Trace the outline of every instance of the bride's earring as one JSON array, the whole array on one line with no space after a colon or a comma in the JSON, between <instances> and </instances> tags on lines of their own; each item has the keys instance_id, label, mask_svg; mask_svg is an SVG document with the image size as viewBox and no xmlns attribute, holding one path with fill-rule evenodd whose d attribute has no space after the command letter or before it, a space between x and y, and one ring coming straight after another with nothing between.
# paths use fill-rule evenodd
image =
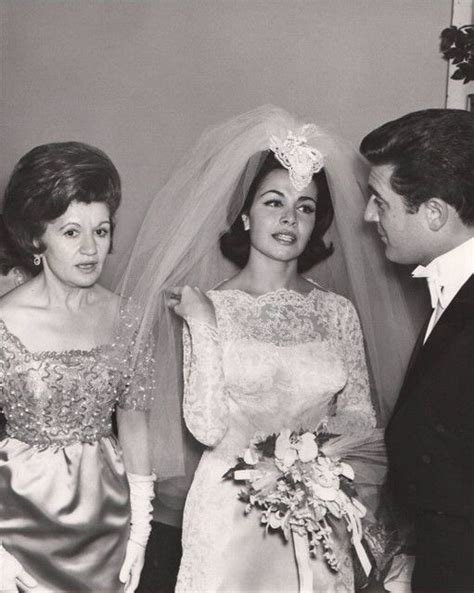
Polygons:
<instances>
[{"instance_id":1,"label":"bride's earring","mask_svg":"<svg viewBox=\"0 0 474 593\"><path fill-rule=\"evenodd\" d=\"M244 228L245 231L249 231L250 227L250 224L248 215L242 215L242 219Z\"/></svg>"},{"instance_id":2,"label":"bride's earring","mask_svg":"<svg viewBox=\"0 0 474 593\"><path fill-rule=\"evenodd\" d=\"M33 262L35 266L39 266L41 263L41 258L40 256L36 254L33 259Z\"/></svg>"}]
</instances>

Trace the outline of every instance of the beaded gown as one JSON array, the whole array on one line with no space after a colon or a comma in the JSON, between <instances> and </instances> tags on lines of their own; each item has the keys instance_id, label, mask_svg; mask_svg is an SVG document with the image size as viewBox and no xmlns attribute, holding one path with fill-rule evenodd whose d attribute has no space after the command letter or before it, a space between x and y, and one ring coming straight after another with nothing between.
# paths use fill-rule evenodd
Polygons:
<instances>
[{"instance_id":1,"label":"beaded gown","mask_svg":"<svg viewBox=\"0 0 474 593\"><path fill-rule=\"evenodd\" d=\"M285 288L257 297L238 290L216 290L208 292L216 311L217 329L189 319L184 331L184 414L187 426L196 438L207 446L196 472L185 506L183 532L183 555L175 593L220 592L298 592L298 572L291 542L285 542L278 532L265 532L255 511L245 517L245 506L238 498L239 487L231 481L223 481L222 476L243 452L256 432L270 434L285 428L315 429L324 417L328 417L328 430L343 435L343 452L359 477L358 492L365 495L365 503L370 504L374 486L382 482L385 464L382 433L375 428L375 414L371 403L363 340L358 317L352 304L345 298L316 287L306 296ZM314 591L318 593L353 592L354 581L348 534L344 530L339 534L337 552L341 561L340 572L332 572L321 558L311 559Z\"/></svg>"},{"instance_id":2,"label":"beaded gown","mask_svg":"<svg viewBox=\"0 0 474 593\"><path fill-rule=\"evenodd\" d=\"M0 444L0 539L4 546L42 586L50 591L112 593L124 591L118 575L124 558L130 523L129 489L120 447L112 432L111 414L116 404L125 409L146 409L149 395L145 380L151 360L151 354L145 350L137 365L133 365L125 339L88 350L69 350L62 352L30 352L0 318L0 404L7 419L7 436ZM130 307L121 310L120 328L131 327L134 321Z\"/></svg>"}]
</instances>

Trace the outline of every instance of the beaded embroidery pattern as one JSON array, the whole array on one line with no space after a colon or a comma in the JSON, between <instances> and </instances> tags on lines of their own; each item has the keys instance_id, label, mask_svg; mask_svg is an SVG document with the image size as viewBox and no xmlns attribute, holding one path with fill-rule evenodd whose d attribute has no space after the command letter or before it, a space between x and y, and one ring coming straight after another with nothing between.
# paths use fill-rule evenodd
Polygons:
<instances>
[{"instance_id":1,"label":"beaded embroidery pattern","mask_svg":"<svg viewBox=\"0 0 474 593\"><path fill-rule=\"evenodd\" d=\"M8 422L7 435L42 449L52 446L59 449L75 442L91 443L112 434L111 415L116 404L124 409L147 410L153 391L152 369L154 364L151 343L146 347L133 366L131 361L130 346L133 342L132 333L137 320L134 308L128 302L120 311L120 330L114 343L94 347L89 350L72 349L61 352L48 351L40 352L30 352L17 336L11 332L0 318L0 402Z\"/></svg>"}]
</instances>

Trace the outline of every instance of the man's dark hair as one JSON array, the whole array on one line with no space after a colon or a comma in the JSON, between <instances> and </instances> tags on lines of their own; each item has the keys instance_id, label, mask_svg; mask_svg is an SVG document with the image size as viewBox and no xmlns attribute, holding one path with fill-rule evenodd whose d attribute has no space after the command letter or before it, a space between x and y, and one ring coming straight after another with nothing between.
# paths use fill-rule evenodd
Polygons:
<instances>
[{"instance_id":1,"label":"man's dark hair","mask_svg":"<svg viewBox=\"0 0 474 593\"><path fill-rule=\"evenodd\" d=\"M393 171L390 181L393 190L404 198L409 211L416 212L421 204L432 198L437 197L454 207L464 224L470 226L474 224L474 114L464 110L446 109L428 109L411 113L381 126L370 133L362 140L360 151L372 165L393 165Z\"/></svg>"}]
</instances>

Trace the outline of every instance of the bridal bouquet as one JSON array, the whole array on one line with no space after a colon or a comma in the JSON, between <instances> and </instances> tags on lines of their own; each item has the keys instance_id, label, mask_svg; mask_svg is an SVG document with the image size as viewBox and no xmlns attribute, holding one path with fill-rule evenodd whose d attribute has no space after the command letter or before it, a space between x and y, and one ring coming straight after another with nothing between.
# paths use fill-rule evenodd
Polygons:
<instances>
[{"instance_id":1,"label":"bridal bouquet","mask_svg":"<svg viewBox=\"0 0 474 593\"><path fill-rule=\"evenodd\" d=\"M339 571L339 563L334 550L333 526L335 521L343 521L351 537L356 552L367 575L372 567L361 542L362 536L361 520L366 512L364 505L357 499L354 483L354 472L351 466L339 458L326 456L323 445L336 436L323 432L295 432L285 429L279 433L264 437L256 435L236 465L227 471L224 478L244 483L238 498L246 504L247 515L254 508L261 511L261 523L267 529L280 529L287 541L292 535L296 553L301 555L301 545L306 547L305 553L316 557L318 545L322 546L324 558L330 568L335 571Z\"/></svg>"}]
</instances>

